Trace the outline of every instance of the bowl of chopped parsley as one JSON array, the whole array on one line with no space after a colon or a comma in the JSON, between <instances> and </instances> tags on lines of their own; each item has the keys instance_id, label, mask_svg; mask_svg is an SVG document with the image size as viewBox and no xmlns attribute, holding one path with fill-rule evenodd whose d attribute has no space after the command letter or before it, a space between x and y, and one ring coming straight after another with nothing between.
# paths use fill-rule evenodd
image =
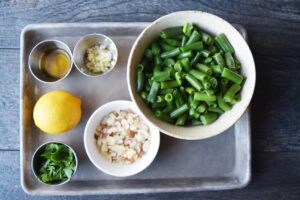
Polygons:
<instances>
[{"instance_id":1,"label":"bowl of chopped parsley","mask_svg":"<svg viewBox=\"0 0 300 200\"><path fill-rule=\"evenodd\" d=\"M78 162L77 157L74 150L69 146L65 144L57 142L49 142L40 146L35 152L32 159L32 169L35 176L39 181L48 185L61 185L70 181L76 171Z\"/></svg>"}]
</instances>

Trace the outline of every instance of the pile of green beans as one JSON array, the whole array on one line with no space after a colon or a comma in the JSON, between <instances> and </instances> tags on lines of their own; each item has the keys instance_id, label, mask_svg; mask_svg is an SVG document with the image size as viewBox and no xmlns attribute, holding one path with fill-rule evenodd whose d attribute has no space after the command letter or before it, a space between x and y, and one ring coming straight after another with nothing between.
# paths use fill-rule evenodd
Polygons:
<instances>
[{"instance_id":1,"label":"pile of green beans","mask_svg":"<svg viewBox=\"0 0 300 200\"><path fill-rule=\"evenodd\" d=\"M166 29L160 32L158 39L152 42L146 50L143 58L137 67L137 90L143 100L152 110L155 116L164 121L181 126L206 125L215 121L223 113L230 110L234 104L241 100L241 96L240 92L246 79L241 73L241 64L234 56L234 50L226 36L222 33L216 36L214 36L202 31L197 27L191 23L187 23L182 27L175 27Z\"/></svg>"}]
</instances>

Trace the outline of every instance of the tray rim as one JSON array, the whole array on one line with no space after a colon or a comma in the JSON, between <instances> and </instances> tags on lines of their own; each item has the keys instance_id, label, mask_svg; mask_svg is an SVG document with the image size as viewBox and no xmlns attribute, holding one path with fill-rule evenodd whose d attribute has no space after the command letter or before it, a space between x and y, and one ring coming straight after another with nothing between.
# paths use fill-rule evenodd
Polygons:
<instances>
[{"instance_id":1,"label":"tray rim","mask_svg":"<svg viewBox=\"0 0 300 200\"><path fill-rule=\"evenodd\" d=\"M24 192L30 195L47 196L52 196L65 195L72 196L79 195L79 191L67 191L62 194L58 193L51 193L51 191L45 192L38 192L34 189L30 189L27 185L25 178L25 173L23 165L25 165L24 156L25 148L24 141L25 137L24 122L24 110L23 106L24 102L23 98L24 94L25 84L24 86L25 74L23 71L25 67L23 61L25 58L24 50L25 42L25 36L27 32L35 29L52 27L55 28L65 28L67 27L74 28L78 27L97 28L100 26L106 26L112 28L116 27L121 28L126 28L129 26L134 27L138 27L142 26L145 27L152 22L90 22L84 23L82 22L78 23L74 23L35 23L26 25L21 31L20 40L20 94L19 92L20 103L19 107L20 111L20 124L19 122L20 130L20 165L21 185ZM210 187L206 188L201 185L197 185L192 187L184 187L178 186L166 188L137 188L139 189L124 188L123 187L121 191L119 188L115 188L105 191L102 190L98 191L80 191L80 195L97 195L129 194L153 193L174 192L181 192L204 191L215 191L219 190L240 189L246 187L250 183L252 174L251 171L252 151L251 150L251 132L250 109L250 105L246 110L242 116L247 115L248 120L247 123L248 130L247 139L247 145L249 150L248 154L247 165L247 170L246 175L243 180L239 184L238 182L230 185L223 186L219 186L212 188ZM248 42L248 35L246 29L242 25L238 24L232 24L235 29L242 35L244 39Z\"/></svg>"}]
</instances>

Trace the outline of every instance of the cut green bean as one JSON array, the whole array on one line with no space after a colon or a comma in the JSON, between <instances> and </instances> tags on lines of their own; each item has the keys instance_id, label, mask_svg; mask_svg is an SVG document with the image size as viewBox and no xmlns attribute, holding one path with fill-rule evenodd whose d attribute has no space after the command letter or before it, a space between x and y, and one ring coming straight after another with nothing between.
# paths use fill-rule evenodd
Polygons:
<instances>
[{"instance_id":1,"label":"cut green bean","mask_svg":"<svg viewBox=\"0 0 300 200\"><path fill-rule=\"evenodd\" d=\"M194 30L186 43L186 45L196 42L201 40L201 34L196 30Z\"/></svg>"},{"instance_id":2,"label":"cut green bean","mask_svg":"<svg viewBox=\"0 0 300 200\"><path fill-rule=\"evenodd\" d=\"M161 89L159 92L160 95L164 95L168 93L173 93L173 90L175 89Z\"/></svg>"},{"instance_id":3,"label":"cut green bean","mask_svg":"<svg viewBox=\"0 0 300 200\"><path fill-rule=\"evenodd\" d=\"M215 62L219 65L223 67L225 67L226 66L225 61L221 53L216 53L213 57Z\"/></svg>"},{"instance_id":4,"label":"cut green bean","mask_svg":"<svg viewBox=\"0 0 300 200\"><path fill-rule=\"evenodd\" d=\"M237 84L241 84L243 80L243 76L227 68L224 68L222 72L221 77L225 78Z\"/></svg>"},{"instance_id":5,"label":"cut green bean","mask_svg":"<svg viewBox=\"0 0 300 200\"><path fill-rule=\"evenodd\" d=\"M225 54L225 58L226 66L231 69L235 69L236 67L235 66L235 62L231 54L232 53L226 52Z\"/></svg>"},{"instance_id":6,"label":"cut green bean","mask_svg":"<svg viewBox=\"0 0 300 200\"><path fill-rule=\"evenodd\" d=\"M238 84L233 84L227 91L224 96L224 98L223 96L225 102L232 102L233 98L234 100L234 96L241 88L242 87Z\"/></svg>"},{"instance_id":7,"label":"cut green bean","mask_svg":"<svg viewBox=\"0 0 300 200\"><path fill-rule=\"evenodd\" d=\"M200 116L200 118L201 122L205 125L209 124L213 122L218 118L218 114L217 113L209 112L208 113Z\"/></svg>"},{"instance_id":8,"label":"cut green bean","mask_svg":"<svg viewBox=\"0 0 300 200\"><path fill-rule=\"evenodd\" d=\"M189 105L190 105L191 108L196 109L198 106L200 102L196 100L192 100Z\"/></svg>"},{"instance_id":9,"label":"cut green bean","mask_svg":"<svg viewBox=\"0 0 300 200\"><path fill-rule=\"evenodd\" d=\"M203 125L203 123L201 121L194 119L191 121L191 126L196 126Z\"/></svg>"},{"instance_id":10,"label":"cut green bean","mask_svg":"<svg viewBox=\"0 0 300 200\"><path fill-rule=\"evenodd\" d=\"M170 51L164 52L161 54L161 58L166 59L164 58L169 58L174 57L180 54L181 53L180 48L176 48Z\"/></svg>"},{"instance_id":11,"label":"cut green bean","mask_svg":"<svg viewBox=\"0 0 300 200\"><path fill-rule=\"evenodd\" d=\"M148 102L154 103L155 101L160 88L160 84L157 82L153 82L151 86L150 93L149 91L148 98Z\"/></svg>"},{"instance_id":12,"label":"cut green bean","mask_svg":"<svg viewBox=\"0 0 300 200\"><path fill-rule=\"evenodd\" d=\"M182 27L176 27L172 28L169 28L164 30L160 32L160 37L164 39L168 38L172 38L178 35L181 35L182 33Z\"/></svg>"},{"instance_id":13,"label":"cut green bean","mask_svg":"<svg viewBox=\"0 0 300 200\"><path fill-rule=\"evenodd\" d=\"M184 87L182 86L180 86L179 91L180 89L180 93L182 97L185 102L188 100L188 96L186 92Z\"/></svg>"},{"instance_id":14,"label":"cut green bean","mask_svg":"<svg viewBox=\"0 0 300 200\"><path fill-rule=\"evenodd\" d=\"M205 50L205 49L201 51L201 55L206 58L210 56L211 52L209 50Z\"/></svg>"},{"instance_id":15,"label":"cut green bean","mask_svg":"<svg viewBox=\"0 0 300 200\"><path fill-rule=\"evenodd\" d=\"M165 102L164 95L158 95L156 99L156 102Z\"/></svg>"},{"instance_id":16,"label":"cut green bean","mask_svg":"<svg viewBox=\"0 0 300 200\"><path fill-rule=\"evenodd\" d=\"M152 54L155 55L155 56L160 54L161 50L157 42L153 42L155 43L152 43L151 48Z\"/></svg>"},{"instance_id":17,"label":"cut green bean","mask_svg":"<svg viewBox=\"0 0 300 200\"><path fill-rule=\"evenodd\" d=\"M137 71L145 71L146 65L147 65L147 61L145 60L144 60L139 64L137 66Z\"/></svg>"},{"instance_id":18,"label":"cut green bean","mask_svg":"<svg viewBox=\"0 0 300 200\"><path fill-rule=\"evenodd\" d=\"M212 77L210 77L209 82L211 83L211 87L214 88L216 88L218 86L218 82L216 78Z\"/></svg>"},{"instance_id":19,"label":"cut green bean","mask_svg":"<svg viewBox=\"0 0 300 200\"><path fill-rule=\"evenodd\" d=\"M192 75L190 74L186 74L185 78L189 84L193 87L198 91L202 91L201 90L203 87L199 81Z\"/></svg>"},{"instance_id":20,"label":"cut green bean","mask_svg":"<svg viewBox=\"0 0 300 200\"><path fill-rule=\"evenodd\" d=\"M159 72L161 71L161 66L159 65L155 65L153 69L153 76L154 76Z\"/></svg>"},{"instance_id":21,"label":"cut green bean","mask_svg":"<svg viewBox=\"0 0 300 200\"><path fill-rule=\"evenodd\" d=\"M186 51L188 52L183 52L180 54L179 55L177 58L178 59L188 58L192 58L194 56L193 51Z\"/></svg>"},{"instance_id":22,"label":"cut green bean","mask_svg":"<svg viewBox=\"0 0 300 200\"><path fill-rule=\"evenodd\" d=\"M178 117L188 111L188 109L189 109L187 104L183 104L182 106L176 109L172 112L170 113L170 117L173 119Z\"/></svg>"},{"instance_id":23,"label":"cut green bean","mask_svg":"<svg viewBox=\"0 0 300 200\"><path fill-rule=\"evenodd\" d=\"M212 102L217 100L215 99L217 99L215 95L208 95L205 93L195 92L194 95L194 100L203 101Z\"/></svg>"},{"instance_id":24,"label":"cut green bean","mask_svg":"<svg viewBox=\"0 0 300 200\"><path fill-rule=\"evenodd\" d=\"M152 78L153 81L161 82L171 80L171 71L169 70L164 70L166 71L157 72Z\"/></svg>"},{"instance_id":25,"label":"cut green bean","mask_svg":"<svg viewBox=\"0 0 300 200\"><path fill-rule=\"evenodd\" d=\"M138 71L137 74L137 91L139 92L143 90L144 86L144 72L142 71Z\"/></svg>"},{"instance_id":26,"label":"cut green bean","mask_svg":"<svg viewBox=\"0 0 300 200\"><path fill-rule=\"evenodd\" d=\"M160 44L162 49L165 51L170 51L174 49L174 47L163 42Z\"/></svg>"},{"instance_id":27,"label":"cut green bean","mask_svg":"<svg viewBox=\"0 0 300 200\"><path fill-rule=\"evenodd\" d=\"M191 68L190 62L189 58L183 58L181 61L181 63L183 67L183 68L187 73Z\"/></svg>"},{"instance_id":28,"label":"cut green bean","mask_svg":"<svg viewBox=\"0 0 300 200\"><path fill-rule=\"evenodd\" d=\"M186 44L186 43L188 39L186 36L183 36L181 42L181 46L187 45Z\"/></svg>"},{"instance_id":29,"label":"cut green bean","mask_svg":"<svg viewBox=\"0 0 300 200\"><path fill-rule=\"evenodd\" d=\"M192 50L198 50L203 49L203 43L201 42L193 42L195 43L188 44L182 47L180 47L180 51L182 52L186 52Z\"/></svg>"},{"instance_id":30,"label":"cut green bean","mask_svg":"<svg viewBox=\"0 0 300 200\"><path fill-rule=\"evenodd\" d=\"M173 96L175 101L175 104L177 108L183 105L184 103L184 101L179 90L177 89L176 88L173 92Z\"/></svg>"},{"instance_id":31,"label":"cut green bean","mask_svg":"<svg viewBox=\"0 0 300 200\"><path fill-rule=\"evenodd\" d=\"M211 83L208 81L203 81L202 84L205 90L212 88L211 87Z\"/></svg>"},{"instance_id":32,"label":"cut green bean","mask_svg":"<svg viewBox=\"0 0 300 200\"><path fill-rule=\"evenodd\" d=\"M166 93L164 97L165 101L170 102L174 101L173 100L173 96L172 93L167 93L167 95Z\"/></svg>"},{"instance_id":33,"label":"cut green bean","mask_svg":"<svg viewBox=\"0 0 300 200\"><path fill-rule=\"evenodd\" d=\"M200 113L204 113L207 109L207 105L205 103L201 103L196 109L196 111Z\"/></svg>"},{"instance_id":34,"label":"cut green bean","mask_svg":"<svg viewBox=\"0 0 300 200\"><path fill-rule=\"evenodd\" d=\"M224 33L221 33L221 34L215 37L215 40L219 47L225 52L233 53L234 51L234 50L232 46L227 38Z\"/></svg>"},{"instance_id":35,"label":"cut green bean","mask_svg":"<svg viewBox=\"0 0 300 200\"><path fill-rule=\"evenodd\" d=\"M173 119L169 117L169 115L159 110L156 110L154 113L156 117L164 121L171 123L173 123Z\"/></svg>"},{"instance_id":36,"label":"cut green bean","mask_svg":"<svg viewBox=\"0 0 300 200\"><path fill-rule=\"evenodd\" d=\"M147 49L145 52L146 59L147 57L149 60L153 60L154 56L151 50L152 49Z\"/></svg>"},{"instance_id":37,"label":"cut green bean","mask_svg":"<svg viewBox=\"0 0 300 200\"><path fill-rule=\"evenodd\" d=\"M188 117L187 113L184 114L177 118L176 123L176 125L181 126L185 125L186 122Z\"/></svg>"},{"instance_id":38,"label":"cut green bean","mask_svg":"<svg viewBox=\"0 0 300 200\"><path fill-rule=\"evenodd\" d=\"M147 96L148 96L147 92L143 91L140 93L141 98L145 101L147 101Z\"/></svg>"},{"instance_id":39,"label":"cut green bean","mask_svg":"<svg viewBox=\"0 0 300 200\"><path fill-rule=\"evenodd\" d=\"M191 74L197 79L201 81L206 81L208 80L208 76L207 74L203 72L198 70L193 69L188 72Z\"/></svg>"},{"instance_id":40,"label":"cut green bean","mask_svg":"<svg viewBox=\"0 0 300 200\"><path fill-rule=\"evenodd\" d=\"M223 70L223 67L220 65L211 65L211 67L212 71L216 74L221 74Z\"/></svg>"},{"instance_id":41,"label":"cut green bean","mask_svg":"<svg viewBox=\"0 0 300 200\"><path fill-rule=\"evenodd\" d=\"M175 75L175 79L179 85L182 85L182 81L183 73L181 72L176 72Z\"/></svg>"},{"instance_id":42,"label":"cut green bean","mask_svg":"<svg viewBox=\"0 0 300 200\"><path fill-rule=\"evenodd\" d=\"M188 94L192 95L195 91L195 89L191 87L186 87L185 89Z\"/></svg>"},{"instance_id":43,"label":"cut green bean","mask_svg":"<svg viewBox=\"0 0 300 200\"><path fill-rule=\"evenodd\" d=\"M211 107L207 109L209 110L207 111L216 113L221 114L225 112L220 108L216 107L216 108Z\"/></svg>"},{"instance_id":44,"label":"cut green bean","mask_svg":"<svg viewBox=\"0 0 300 200\"><path fill-rule=\"evenodd\" d=\"M175 80L172 80L170 81L161 82L161 89L166 89L175 88L181 85Z\"/></svg>"},{"instance_id":45,"label":"cut green bean","mask_svg":"<svg viewBox=\"0 0 300 200\"><path fill-rule=\"evenodd\" d=\"M210 45L209 47L209 51L213 54L217 53L218 51L217 47L213 45Z\"/></svg>"},{"instance_id":46,"label":"cut green bean","mask_svg":"<svg viewBox=\"0 0 300 200\"><path fill-rule=\"evenodd\" d=\"M174 104L173 103L169 103L163 110L162 112L168 114L170 113L176 108Z\"/></svg>"},{"instance_id":47,"label":"cut green bean","mask_svg":"<svg viewBox=\"0 0 300 200\"><path fill-rule=\"evenodd\" d=\"M182 67L181 62L179 59L175 64L174 66L174 70L178 72L181 72L182 71Z\"/></svg>"},{"instance_id":48,"label":"cut green bean","mask_svg":"<svg viewBox=\"0 0 300 200\"><path fill-rule=\"evenodd\" d=\"M192 24L190 23L186 23L183 27L182 31L184 34L185 35L189 37L190 37L194 28Z\"/></svg>"},{"instance_id":49,"label":"cut green bean","mask_svg":"<svg viewBox=\"0 0 300 200\"><path fill-rule=\"evenodd\" d=\"M177 47L181 45L182 44L178 41L177 40L168 38L168 39L163 40L168 44L172 46Z\"/></svg>"},{"instance_id":50,"label":"cut green bean","mask_svg":"<svg viewBox=\"0 0 300 200\"><path fill-rule=\"evenodd\" d=\"M213 59L211 57L207 57L203 62L205 64L210 64L211 63Z\"/></svg>"},{"instance_id":51,"label":"cut green bean","mask_svg":"<svg viewBox=\"0 0 300 200\"><path fill-rule=\"evenodd\" d=\"M167 67L173 67L175 64L175 60L171 58L168 58L164 60L163 65Z\"/></svg>"},{"instance_id":52,"label":"cut green bean","mask_svg":"<svg viewBox=\"0 0 300 200\"><path fill-rule=\"evenodd\" d=\"M211 74L212 76L212 69L206 65L198 63L198 65L197 63L195 67L199 70L205 73L210 76Z\"/></svg>"},{"instance_id":53,"label":"cut green bean","mask_svg":"<svg viewBox=\"0 0 300 200\"><path fill-rule=\"evenodd\" d=\"M222 96L218 96L217 99L218 106L224 111L226 112L227 111L231 110L231 105L227 103L224 101Z\"/></svg>"},{"instance_id":54,"label":"cut green bean","mask_svg":"<svg viewBox=\"0 0 300 200\"><path fill-rule=\"evenodd\" d=\"M201 57L201 53L199 52L197 52L195 56L193 58L190 63L191 66L193 66L197 63L198 63Z\"/></svg>"},{"instance_id":55,"label":"cut green bean","mask_svg":"<svg viewBox=\"0 0 300 200\"><path fill-rule=\"evenodd\" d=\"M154 103L153 102L151 106L153 109L162 108L166 107L167 103L165 102L155 102Z\"/></svg>"},{"instance_id":56,"label":"cut green bean","mask_svg":"<svg viewBox=\"0 0 300 200\"><path fill-rule=\"evenodd\" d=\"M212 44L213 40L213 39L209 34L202 32L202 40L205 44L209 45Z\"/></svg>"}]
</instances>

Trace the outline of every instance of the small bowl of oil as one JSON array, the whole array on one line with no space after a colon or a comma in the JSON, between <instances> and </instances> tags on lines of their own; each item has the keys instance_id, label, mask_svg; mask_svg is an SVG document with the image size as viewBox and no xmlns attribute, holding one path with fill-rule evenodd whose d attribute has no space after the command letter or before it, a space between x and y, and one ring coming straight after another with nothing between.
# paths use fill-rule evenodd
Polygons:
<instances>
[{"instance_id":1,"label":"small bowl of oil","mask_svg":"<svg viewBox=\"0 0 300 200\"><path fill-rule=\"evenodd\" d=\"M56 40L47 40L40 42L34 47L30 53L29 58L29 69L34 78L41 82L46 83L55 83L64 79L71 71L73 63L72 53L69 47L64 43L60 41Z\"/></svg>"}]
</instances>

